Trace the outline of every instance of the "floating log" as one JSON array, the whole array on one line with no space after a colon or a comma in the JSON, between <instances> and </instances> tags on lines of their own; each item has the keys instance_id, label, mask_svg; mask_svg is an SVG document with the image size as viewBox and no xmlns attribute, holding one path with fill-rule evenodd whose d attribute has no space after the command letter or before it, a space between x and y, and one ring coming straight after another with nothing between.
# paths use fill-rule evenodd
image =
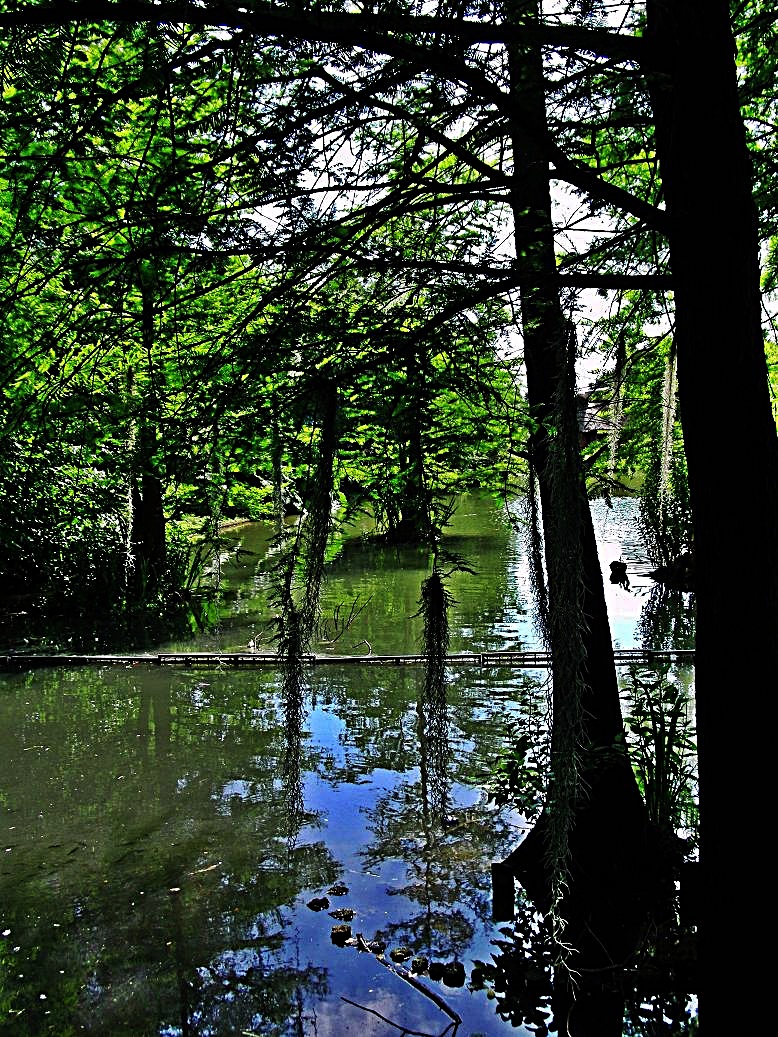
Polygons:
<instances>
[{"instance_id":1,"label":"floating log","mask_svg":"<svg viewBox=\"0 0 778 1037\"><path fill-rule=\"evenodd\" d=\"M93 655L14 653L0 656L0 671L11 672L53 667L106 666L162 666L244 668L279 667L284 663L282 657L275 653L239 652L179 652L173 653L116 655ZM456 653L445 656L448 666L468 665L491 668L500 667L532 669L544 669L552 665L549 653L541 651L497 651L477 653ZM427 657L419 654L375 655L349 655L309 654L301 658L303 665L423 666ZM633 665L652 667L675 663L694 664L694 650L662 650L618 649L613 652L616 666Z\"/></svg>"}]
</instances>

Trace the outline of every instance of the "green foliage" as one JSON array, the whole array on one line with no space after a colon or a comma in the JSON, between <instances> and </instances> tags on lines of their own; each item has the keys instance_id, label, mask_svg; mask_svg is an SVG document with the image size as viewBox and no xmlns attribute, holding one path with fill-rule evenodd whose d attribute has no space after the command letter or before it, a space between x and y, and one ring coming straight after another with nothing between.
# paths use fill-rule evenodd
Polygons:
<instances>
[{"instance_id":1,"label":"green foliage","mask_svg":"<svg viewBox=\"0 0 778 1037\"><path fill-rule=\"evenodd\" d=\"M10 508L3 564L17 582L35 568L46 596L72 579L81 555L114 595L122 588L145 600L164 590L177 600L192 593L191 560L202 559L196 542L188 562L171 530L186 516L199 516L213 531L221 518L265 518L311 505L310 448L316 439L314 378L309 373L326 371L342 395L334 491L348 516L366 507L389 534L428 541L443 529L454 494L489 477L491 489L509 484L513 464L504 451L505 420L517 407L511 370L496 360L495 349L508 318L500 302L474 301L477 322L455 310L446 327L426 331L431 315L451 304L456 285L433 282L425 292L394 270L337 269L338 253L363 234L343 213L317 211L303 182L318 162L318 134L295 115L329 90L317 81L313 45L297 54L271 43L173 26L81 24L20 31L4 40L2 56L7 105L0 123L0 138L9 160L0 176L0 245L7 260L0 283L4 328L0 389L6 417L0 443L30 473L23 507ZM375 243L399 257L466 258L492 232L488 205L480 201L446 221L433 208L434 234L423 220L394 214L378 225ZM296 242L289 258L277 260L276 226ZM462 164L443 158L439 173L453 180L463 175ZM62 444L63 460L36 454L38 443ZM78 493L68 490L70 455L76 456ZM60 546L42 544L41 526L62 538ZM79 521L66 521L63 486ZM162 573L165 534L172 557ZM331 119L351 116L334 106Z\"/></svg>"},{"instance_id":2,"label":"green foliage","mask_svg":"<svg viewBox=\"0 0 778 1037\"><path fill-rule=\"evenodd\" d=\"M72 444L15 438L0 444L0 570L3 576L5 594L35 605L45 596L54 615L70 606L76 598L84 607L90 598L107 603L117 600L116 589L124 586L123 558L126 529L122 528L121 488L109 477L95 475L82 450Z\"/></svg>"},{"instance_id":3,"label":"green foliage","mask_svg":"<svg viewBox=\"0 0 778 1037\"><path fill-rule=\"evenodd\" d=\"M630 758L651 819L666 836L685 838L688 849L696 845L698 820L695 773L696 769L696 745L694 724L688 695L683 687L668 680L667 674L630 668L626 686L629 699L629 708L626 720Z\"/></svg>"},{"instance_id":4,"label":"green foliage","mask_svg":"<svg viewBox=\"0 0 778 1037\"><path fill-rule=\"evenodd\" d=\"M547 785L547 760L538 746L537 740L522 730L522 726L514 723L509 752L499 760L491 780L490 798L498 805L510 804L530 822L538 818L542 809Z\"/></svg>"},{"instance_id":5,"label":"green foliage","mask_svg":"<svg viewBox=\"0 0 778 1037\"><path fill-rule=\"evenodd\" d=\"M771 341L767 341L765 347L767 361L771 400L777 427L778 425L778 344Z\"/></svg>"},{"instance_id":6,"label":"green foliage","mask_svg":"<svg viewBox=\"0 0 778 1037\"><path fill-rule=\"evenodd\" d=\"M672 337L663 333L647 334L647 325L662 322L662 309L657 299L647 293L627 293L616 311L600 322L600 332L606 336L612 369L600 376L589 400L608 432L587 449L588 473L593 491L606 494L636 490L640 498L641 530L649 557L657 566L666 565L693 547L691 507L681 420L677 399L676 351Z\"/></svg>"}]
</instances>

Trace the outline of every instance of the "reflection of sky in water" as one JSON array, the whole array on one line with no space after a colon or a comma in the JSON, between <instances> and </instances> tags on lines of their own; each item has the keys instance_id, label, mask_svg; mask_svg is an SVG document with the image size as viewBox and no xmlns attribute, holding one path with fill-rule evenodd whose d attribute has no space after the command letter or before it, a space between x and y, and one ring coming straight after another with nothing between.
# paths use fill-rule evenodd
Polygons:
<instances>
[{"instance_id":1,"label":"reflection of sky in water","mask_svg":"<svg viewBox=\"0 0 778 1037\"><path fill-rule=\"evenodd\" d=\"M654 582L647 574L654 567L648 562L638 531L638 501L633 498L615 498L611 508L601 499L592 501L591 507L597 540L613 642L616 647L627 648L640 647L640 642L636 630L646 598ZM522 647L529 650L540 649L541 643L532 618L532 592L522 533L514 532L508 550L508 568L512 579L527 607L525 612L516 609L514 603L507 603L501 620L494 629L505 640L504 648ZM609 582L610 562L619 559L627 562L630 586L628 591Z\"/></svg>"},{"instance_id":2,"label":"reflection of sky in water","mask_svg":"<svg viewBox=\"0 0 778 1037\"><path fill-rule=\"evenodd\" d=\"M648 559L638 526L639 501L634 498L614 498L610 507L603 498L591 501L591 509L595 530L614 647L627 649L642 647L641 636L638 628L644 607L656 582L648 575L655 567ZM532 618L532 592L521 532L514 532L509 546L507 560L510 577L527 607L525 613L506 604L502 618L495 626L495 633L503 639L505 648L522 647L528 650L541 649L541 643ZM610 582L610 563L616 560L626 561L630 587L626 589Z\"/></svg>"},{"instance_id":3,"label":"reflection of sky in water","mask_svg":"<svg viewBox=\"0 0 778 1037\"><path fill-rule=\"evenodd\" d=\"M419 768L401 774L376 767L359 785L333 783L325 773L307 773L304 788L305 808L317 814L316 822L303 829L298 844L324 839L340 866L339 879L349 890L344 896L329 896L331 910L344 906L358 908L351 928L371 939L402 919L424 918L425 904L406 895L415 870L423 884L424 865L420 859L415 869L407 859L365 857L367 848L375 841L376 803L383 800L387 806L403 798L402 787L418 797ZM336 1002L345 996L412 1030L440 1034L448 1020L429 1001L383 969L371 957L352 948L334 948L328 935L333 921L325 912L315 913L299 905L292 921L302 957L326 965L336 986L329 999L316 1006L317 1033L350 1033L386 1035L394 1031L362 1010ZM488 1001L464 988L450 989L426 978L422 979L467 1019L466 1032L525 1036L529 1032L501 1022ZM474 958L488 960L493 950L494 926L477 922L464 958L468 973ZM455 782L449 786L450 801L459 816L469 809L484 811L483 792ZM465 917L475 921L464 904L436 902L432 880L432 912L464 911ZM407 837L423 848L422 802L418 800L416 825L407 830ZM321 889L310 889L301 899L324 893ZM399 946L401 938L389 939L389 946Z\"/></svg>"},{"instance_id":4,"label":"reflection of sky in water","mask_svg":"<svg viewBox=\"0 0 778 1037\"><path fill-rule=\"evenodd\" d=\"M623 499L615 498L611 509L603 499L593 501L591 507L597 538L599 553L614 646L624 648L641 647L636 630L647 595L654 582L647 574L653 567L648 561L637 530L638 504L637 499ZM621 559L626 562L630 584L629 591L609 582L610 562Z\"/></svg>"}]
</instances>

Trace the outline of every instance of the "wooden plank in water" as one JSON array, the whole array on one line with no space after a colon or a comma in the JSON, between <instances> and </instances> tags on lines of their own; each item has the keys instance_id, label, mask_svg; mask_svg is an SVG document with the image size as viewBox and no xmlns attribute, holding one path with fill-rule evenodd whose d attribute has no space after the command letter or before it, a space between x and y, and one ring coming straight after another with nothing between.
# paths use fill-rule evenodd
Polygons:
<instances>
[{"instance_id":1,"label":"wooden plank in water","mask_svg":"<svg viewBox=\"0 0 778 1037\"><path fill-rule=\"evenodd\" d=\"M0 669L7 671L13 671L53 667L72 667L94 665L101 666L116 665L133 666L143 664L158 664L159 656L146 654L126 655L56 655L19 653L0 656Z\"/></svg>"},{"instance_id":2,"label":"wooden plank in water","mask_svg":"<svg viewBox=\"0 0 778 1037\"><path fill-rule=\"evenodd\" d=\"M214 652L208 653L201 652L162 653L154 658L159 665L184 665L188 666L207 665L232 665L236 666L247 665L259 666L264 665L279 665L279 656L275 653L256 653L246 652L224 653Z\"/></svg>"},{"instance_id":3,"label":"wooden plank in water","mask_svg":"<svg viewBox=\"0 0 778 1037\"><path fill-rule=\"evenodd\" d=\"M279 667L282 663L281 657L275 653L237 652L180 652L172 653L125 655L56 655L23 653L0 656L0 669L8 672L51 667L106 666L168 665L190 667ZM447 656L447 666L474 665L484 667L513 667L531 669L549 668L551 661L549 653L541 651L495 651L476 653L455 653ZM317 655L309 654L302 657L304 665L360 665L379 666L425 665L425 657L419 654L369 655ZM694 662L694 650L662 650L616 649L613 654L616 665L638 665L651 666Z\"/></svg>"}]
</instances>

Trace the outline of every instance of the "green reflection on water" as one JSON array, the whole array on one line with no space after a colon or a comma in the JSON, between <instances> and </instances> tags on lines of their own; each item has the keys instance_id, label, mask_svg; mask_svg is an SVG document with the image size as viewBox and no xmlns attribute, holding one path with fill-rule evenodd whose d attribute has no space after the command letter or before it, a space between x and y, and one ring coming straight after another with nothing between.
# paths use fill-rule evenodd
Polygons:
<instances>
[{"instance_id":1,"label":"green reflection on water","mask_svg":"<svg viewBox=\"0 0 778 1037\"><path fill-rule=\"evenodd\" d=\"M319 639L313 646L316 651L344 654L416 652L419 648L421 621L417 616L422 581L430 574L432 558L428 550L405 545L387 545L370 538L368 522L341 531L330 553L322 589ZM461 556L473 572L455 572L446 583L457 602L451 616L451 650L455 652L519 648L525 638L535 636L527 610L526 591L518 569L520 556L519 539L504 511L488 498L471 495L462 498L442 544L447 552ZM269 547L273 531L269 524L252 523L226 531L229 544L220 564L218 577L225 604L219 630L198 639L201 648L245 649L249 642L264 651L272 649L273 624L272 571L277 559ZM353 605L363 608L345 632L340 621ZM177 641L168 646L176 651L188 646Z\"/></svg>"},{"instance_id":2,"label":"green reflection on water","mask_svg":"<svg viewBox=\"0 0 778 1037\"><path fill-rule=\"evenodd\" d=\"M322 841L289 849L278 763L283 748L272 685L266 675L252 675L249 681L137 670L38 674L6 684L2 698L2 769L4 850L0 872L5 957L4 1011L20 1012L14 1033L66 1033L81 1027L98 1032L155 1033L160 1020L176 1021L196 1005L210 1013L224 997L224 981L213 964L225 950L240 948L256 966L268 957L273 967L257 969L253 984L260 986L269 1017L284 1020L288 1013L289 964L277 959L283 944L282 908L292 904L302 885L323 883L335 875L335 865ZM314 987L323 980L319 969L300 970L299 983Z\"/></svg>"}]
</instances>

